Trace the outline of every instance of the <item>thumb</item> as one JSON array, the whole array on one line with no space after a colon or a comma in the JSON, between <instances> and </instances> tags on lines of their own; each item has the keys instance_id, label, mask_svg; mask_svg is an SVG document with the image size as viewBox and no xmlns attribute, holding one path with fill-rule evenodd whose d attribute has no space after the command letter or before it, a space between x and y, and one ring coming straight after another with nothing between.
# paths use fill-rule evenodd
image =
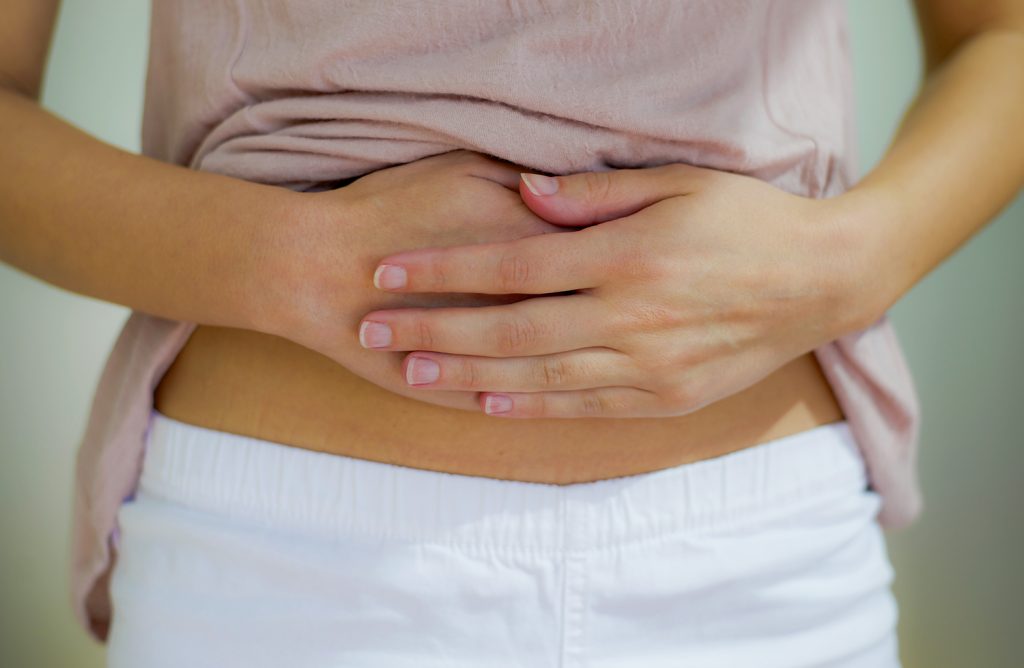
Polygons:
<instances>
[{"instance_id":1,"label":"thumb","mask_svg":"<svg viewBox=\"0 0 1024 668\"><path fill-rule=\"evenodd\" d=\"M675 163L656 167L585 172L561 176L548 176L530 173L521 173L519 190L524 203L538 216L553 224L569 226L584 226L630 215L660 200L692 192L694 174L708 170L681 163Z\"/></svg>"}]
</instances>

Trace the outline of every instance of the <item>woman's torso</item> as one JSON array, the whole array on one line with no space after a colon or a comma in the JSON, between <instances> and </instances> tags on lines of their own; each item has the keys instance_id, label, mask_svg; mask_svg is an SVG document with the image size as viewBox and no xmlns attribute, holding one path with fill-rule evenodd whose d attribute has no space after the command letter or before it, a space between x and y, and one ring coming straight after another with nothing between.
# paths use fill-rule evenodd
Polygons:
<instances>
[{"instance_id":1,"label":"woman's torso","mask_svg":"<svg viewBox=\"0 0 1024 668\"><path fill-rule=\"evenodd\" d=\"M683 162L754 175L789 191L817 198L840 192L852 178L845 16L841 0L809 4L790 0L753 5L733 0L622 2L481 3L471 0L426 5L395 0L311 4L303 10L264 0L215 7L192 0L157 0L144 123L144 153L197 168L301 190L452 149L469 148L547 173ZM387 392L312 351L275 336L200 325L156 388L155 408L179 420L306 448L416 467L520 480L569 483L647 471L714 456L840 419L844 416L811 351L757 384L692 414L671 418L510 420L427 404Z\"/></svg>"}]
</instances>

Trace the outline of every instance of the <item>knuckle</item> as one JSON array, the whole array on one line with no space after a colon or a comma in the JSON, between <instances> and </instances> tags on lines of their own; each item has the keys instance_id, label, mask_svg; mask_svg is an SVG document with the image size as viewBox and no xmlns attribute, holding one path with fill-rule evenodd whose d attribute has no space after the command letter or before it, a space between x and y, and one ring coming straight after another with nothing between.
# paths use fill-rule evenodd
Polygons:
<instances>
[{"instance_id":1,"label":"knuckle","mask_svg":"<svg viewBox=\"0 0 1024 668\"><path fill-rule=\"evenodd\" d=\"M417 319L415 327L415 332L417 347L425 349L432 349L434 342L434 335L432 326L426 317L421 316Z\"/></svg>"},{"instance_id":2,"label":"knuckle","mask_svg":"<svg viewBox=\"0 0 1024 668\"><path fill-rule=\"evenodd\" d=\"M532 321L521 319L513 319L500 322L496 327L495 338L499 352L506 354L514 354L526 351L538 340L539 335L537 326Z\"/></svg>"},{"instance_id":3,"label":"knuckle","mask_svg":"<svg viewBox=\"0 0 1024 668\"><path fill-rule=\"evenodd\" d=\"M525 287L530 279L531 269L529 261L523 256L509 252L499 259L498 276L501 289L506 292L513 293Z\"/></svg>"},{"instance_id":4,"label":"knuckle","mask_svg":"<svg viewBox=\"0 0 1024 668\"><path fill-rule=\"evenodd\" d=\"M607 403L602 394L595 392L584 392L581 398L581 414L587 416L593 416L605 414L608 408Z\"/></svg>"},{"instance_id":5,"label":"knuckle","mask_svg":"<svg viewBox=\"0 0 1024 668\"><path fill-rule=\"evenodd\" d=\"M544 359L539 366L540 377L539 378L540 384L545 387L554 388L563 387L568 384L571 379L572 373L569 364L563 359Z\"/></svg>"},{"instance_id":6,"label":"knuckle","mask_svg":"<svg viewBox=\"0 0 1024 668\"><path fill-rule=\"evenodd\" d=\"M459 380L461 386L467 389L476 390L481 388L483 377L482 371L477 363L466 361L461 365Z\"/></svg>"},{"instance_id":7,"label":"knuckle","mask_svg":"<svg viewBox=\"0 0 1024 668\"><path fill-rule=\"evenodd\" d=\"M610 172L602 171L591 171L584 174L584 188L587 198L598 201L603 201L609 198L613 190L613 180Z\"/></svg>"}]
</instances>

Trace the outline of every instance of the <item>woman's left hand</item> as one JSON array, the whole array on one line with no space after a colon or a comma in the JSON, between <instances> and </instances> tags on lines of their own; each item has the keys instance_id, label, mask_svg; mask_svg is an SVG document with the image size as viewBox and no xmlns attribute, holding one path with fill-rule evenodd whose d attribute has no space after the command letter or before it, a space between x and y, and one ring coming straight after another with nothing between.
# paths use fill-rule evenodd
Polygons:
<instances>
[{"instance_id":1,"label":"woman's left hand","mask_svg":"<svg viewBox=\"0 0 1024 668\"><path fill-rule=\"evenodd\" d=\"M394 292L450 292L525 295L520 301L494 306L386 309L369 312L360 325L360 339L367 348L381 339L379 323L391 328L390 342L379 350L415 350L402 361L407 383L421 389L476 390L485 412L506 417L662 417L684 415L745 389L794 358L871 321L854 288L861 264L835 200L800 197L748 176L676 163L658 167L546 177L525 176L518 186L525 203L542 219L578 230L532 236L506 242L407 251L383 257L374 276L375 286ZM403 271L381 265L404 268L405 285L398 287L393 279Z\"/></svg>"}]
</instances>

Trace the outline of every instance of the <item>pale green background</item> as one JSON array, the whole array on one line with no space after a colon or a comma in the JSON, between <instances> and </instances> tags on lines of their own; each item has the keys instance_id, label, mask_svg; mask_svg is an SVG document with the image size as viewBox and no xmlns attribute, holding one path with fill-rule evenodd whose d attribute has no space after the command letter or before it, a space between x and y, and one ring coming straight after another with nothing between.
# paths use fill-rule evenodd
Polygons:
<instances>
[{"instance_id":1,"label":"pale green background","mask_svg":"<svg viewBox=\"0 0 1024 668\"><path fill-rule=\"evenodd\" d=\"M928 508L917 525L888 539L897 574L895 588L900 602L902 657L907 668L1011 667L1021 665L1019 608L1024 589L1024 524L1022 520L1024 455L1019 421L1024 388L1024 305L1020 294L1024 285L1024 200L1020 199L890 311L920 389L924 415L920 464ZM67 597L66 563L71 483L75 450L100 368L127 313L126 309L64 292L0 264L0 560L0 666L101 667L104 653L73 622ZM148 19L147 3L136 0L64 0L44 93L44 105L89 132L130 150L138 150ZM918 42L908 0L852 1L862 171L879 160L920 75Z\"/></svg>"}]
</instances>

